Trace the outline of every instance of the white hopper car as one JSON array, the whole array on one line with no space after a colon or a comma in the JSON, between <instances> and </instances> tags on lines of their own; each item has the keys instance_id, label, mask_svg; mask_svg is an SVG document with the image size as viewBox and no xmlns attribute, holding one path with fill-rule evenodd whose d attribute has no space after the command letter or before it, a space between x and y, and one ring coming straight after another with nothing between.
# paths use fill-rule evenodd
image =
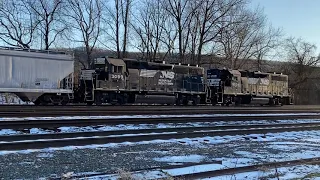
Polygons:
<instances>
[{"instance_id":1,"label":"white hopper car","mask_svg":"<svg viewBox=\"0 0 320 180\"><path fill-rule=\"evenodd\" d=\"M67 104L70 98L72 100L73 92L73 85L74 63L73 56L65 53L60 53L48 51L40 51L36 50L0 47L0 93L13 93L15 94L24 101L34 102L36 104L46 104L50 103L57 104Z\"/></svg>"}]
</instances>

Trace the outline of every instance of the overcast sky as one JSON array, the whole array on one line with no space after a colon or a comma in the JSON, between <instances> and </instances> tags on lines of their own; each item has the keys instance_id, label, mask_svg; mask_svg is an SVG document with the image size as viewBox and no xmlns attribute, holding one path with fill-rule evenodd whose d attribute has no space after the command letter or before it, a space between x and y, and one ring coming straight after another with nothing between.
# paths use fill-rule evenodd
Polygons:
<instances>
[{"instance_id":1,"label":"overcast sky","mask_svg":"<svg viewBox=\"0 0 320 180\"><path fill-rule=\"evenodd\" d=\"M301 37L309 42L314 43L318 46L317 51L320 52L320 0L252 0L253 5L260 5L260 7L264 8L264 11L267 16L269 21L276 27L281 27L287 36Z\"/></svg>"}]
</instances>

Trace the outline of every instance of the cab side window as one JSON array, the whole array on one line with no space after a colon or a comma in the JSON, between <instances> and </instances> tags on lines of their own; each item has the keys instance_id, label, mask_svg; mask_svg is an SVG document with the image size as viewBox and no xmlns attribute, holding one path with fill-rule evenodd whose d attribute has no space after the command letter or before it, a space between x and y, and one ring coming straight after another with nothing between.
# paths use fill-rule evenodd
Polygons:
<instances>
[{"instance_id":1,"label":"cab side window","mask_svg":"<svg viewBox=\"0 0 320 180\"><path fill-rule=\"evenodd\" d=\"M123 71L123 66L113 66L113 73L122 73Z\"/></svg>"}]
</instances>

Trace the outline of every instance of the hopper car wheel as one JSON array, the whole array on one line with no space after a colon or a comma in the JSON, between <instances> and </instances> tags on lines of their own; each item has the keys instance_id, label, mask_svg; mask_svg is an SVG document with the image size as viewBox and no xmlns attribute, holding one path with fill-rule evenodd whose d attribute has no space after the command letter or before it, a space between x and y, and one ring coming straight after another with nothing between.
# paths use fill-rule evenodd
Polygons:
<instances>
[{"instance_id":1,"label":"hopper car wheel","mask_svg":"<svg viewBox=\"0 0 320 180\"><path fill-rule=\"evenodd\" d=\"M94 102L90 101L88 102L87 103L88 107L89 106L93 105Z\"/></svg>"},{"instance_id":2,"label":"hopper car wheel","mask_svg":"<svg viewBox=\"0 0 320 180\"><path fill-rule=\"evenodd\" d=\"M38 106L42 103L38 100L36 100L34 103L34 105Z\"/></svg>"},{"instance_id":3,"label":"hopper car wheel","mask_svg":"<svg viewBox=\"0 0 320 180\"><path fill-rule=\"evenodd\" d=\"M66 106L68 103L68 101L63 100L61 103L61 105Z\"/></svg>"},{"instance_id":4,"label":"hopper car wheel","mask_svg":"<svg viewBox=\"0 0 320 180\"><path fill-rule=\"evenodd\" d=\"M60 101L62 102L60 102L62 106L66 106L70 101L69 97L67 96L66 96Z\"/></svg>"}]
</instances>

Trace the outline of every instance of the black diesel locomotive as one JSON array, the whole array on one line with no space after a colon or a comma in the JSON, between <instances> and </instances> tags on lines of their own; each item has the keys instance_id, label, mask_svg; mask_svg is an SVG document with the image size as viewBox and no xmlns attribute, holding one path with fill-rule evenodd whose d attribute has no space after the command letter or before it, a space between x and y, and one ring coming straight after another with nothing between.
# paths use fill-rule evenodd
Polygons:
<instances>
[{"instance_id":1,"label":"black diesel locomotive","mask_svg":"<svg viewBox=\"0 0 320 180\"><path fill-rule=\"evenodd\" d=\"M79 103L83 103L100 105L105 103L116 104L139 103L177 105L186 105L190 104L195 105L200 104L218 104L225 105L236 104L234 105L245 104L276 105L292 104L292 95L288 86L288 76L276 73L249 72L249 71L221 69L210 69L205 73L204 68L195 66L176 64L167 64L164 62L149 62L130 59L118 59L105 57L95 59L94 64L94 68L81 70L78 84L74 93L74 102Z\"/></svg>"},{"instance_id":2,"label":"black diesel locomotive","mask_svg":"<svg viewBox=\"0 0 320 180\"><path fill-rule=\"evenodd\" d=\"M130 59L117 59L104 57L95 59L93 69L87 69L81 70L80 78L78 87L75 93L77 102L84 102L90 105L95 104L99 105L105 103L117 104L136 103L166 104L187 105L189 102L195 105L199 104L201 100L205 99L206 95L206 87L204 81L204 68L178 64L167 64L164 62L149 62Z\"/></svg>"}]
</instances>

